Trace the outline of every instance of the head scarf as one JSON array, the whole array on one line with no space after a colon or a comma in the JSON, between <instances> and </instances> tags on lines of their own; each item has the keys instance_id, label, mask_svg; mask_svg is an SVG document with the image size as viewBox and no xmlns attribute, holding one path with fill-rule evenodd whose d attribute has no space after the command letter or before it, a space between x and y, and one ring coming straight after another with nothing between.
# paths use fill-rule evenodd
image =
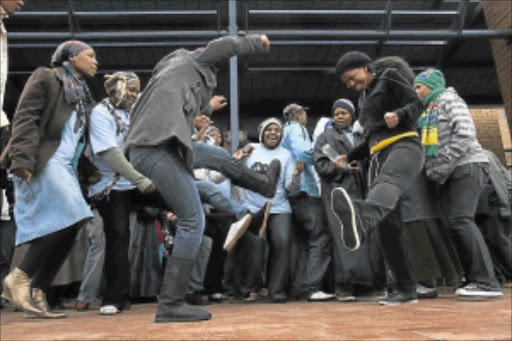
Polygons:
<instances>
[{"instance_id":1,"label":"head scarf","mask_svg":"<svg viewBox=\"0 0 512 341\"><path fill-rule=\"evenodd\" d=\"M114 106L117 107L126 97L126 90L127 84L133 81L138 81L140 84L140 79L135 73L131 72L117 72L111 75L105 75L105 79L104 86L107 93L110 96L114 95L115 101Z\"/></svg>"},{"instance_id":2,"label":"head scarf","mask_svg":"<svg viewBox=\"0 0 512 341\"><path fill-rule=\"evenodd\" d=\"M87 115L92 107L93 100L87 85L83 79L78 78L69 60L71 58L77 55L87 49L92 49L89 45L80 41L66 41L58 46L51 58L51 62L52 66L62 66L62 74L65 99L68 104L74 104L77 115L76 122L74 128L74 132L78 132L81 127L85 124Z\"/></svg>"},{"instance_id":3,"label":"head scarf","mask_svg":"<svg viewBox=\"0 0 512 341\"><path fill-rule=\"evenodd\" d=\"M282 122L279 119L272 117L263 121L258 127L259 139L260 143L263 143L263 139L265 130L272 124L276 124L278 125L280 130L282 131L283 126ZM282 135L281 133L281 137L282 139Z\"/></svg>"},{"instance_id":4,"label":"head scarf","mask_svg":"<svg viewBox=\"0 0 512 341\"><path fill-rule=\"evenodd\" d=\"M436 69L427 69L421 73L415 78L415 82L418 83L423 84L433 90L423 99L423 103L426 107L424 112L418 119L417 127L421 129L422 136L421 140L423 147L424 145L425 156L436 157L438 156L438 142L437 129L438 121L439 99L440 95L445 91L445 78L441 71Z\"/></svg>"},{"instance_id":5,"label":"head scarf","mask_svg":"<svg viewBox=\"0 0 512 341\"><path fill-rule=\"evenodd\" d=\"M62 43L56 49L51 58L51 65L54 67L58 66L62 66L64 62L69 61L69 59L77 55L83 51L88 49L92 49L91 46L81 41L74 40L70 40Z\"/></svg>"}]
</instances>

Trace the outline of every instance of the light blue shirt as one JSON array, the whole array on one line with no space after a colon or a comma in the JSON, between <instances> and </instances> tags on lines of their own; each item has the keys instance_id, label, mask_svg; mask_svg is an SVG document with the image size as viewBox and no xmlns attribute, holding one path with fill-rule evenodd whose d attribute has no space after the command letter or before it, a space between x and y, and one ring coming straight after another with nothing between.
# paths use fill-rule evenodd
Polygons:
<instances>
[{"instance_id":1,"label":"light blue shirt","mask_svg":"<svg viewBox=\"0 0 512 341\"><path fill-rule=\"evenodd\" d=\"M61 140L58 148L54 154L51 157L48 162L54 162L59 163L65 166L70 170L73 171L73 161L75 160L77 152L78 152L77 147L82 136L85 128L85 124L80 127L77 132L74 131L74 127L77 119L77 114L74 110L71 115L66 122L64 126L63 130L61 134Z\"/></svg>"},{"instance_id":2,"label":"light blue shirt","mask_svg":"<svg viewBox=\"0 0 512 341\"><path fill-rule=\"evenodd\" d=\"M300 123L293 121L285 123L283 130L283 137L282 146L287 149L292 153L294 165L298 159L304 164L304 170L301 174L301 184L300 189L294 192L290 193L290 197L303 191L312 197L320 197L318 186L315 175L316 173L314 169L314 149L307 129Z\"/></svg>"},{"instance_id":3,"label":"light blue shirt","mask_svg":"<svg viewBox=\"0 0 512 341\"><path fill-rule=\"evenodd\" d=\"M105 105L100 103L93 108L90 120L90 141L93 153L93 163L100 171L102 175L101 180L97 183L89 187L89 196L92 196L102 191L111 180L115 173L101 158L98 154L113 147L118 147L122 149L124 145L124 140L122 135L118 131L118 127L114 118ZM120 177L119 181L114 185L113 189L121 191L132 189L136 187L123 177ZM129 116L124 109L116 109L116 112L125 124L129 124Z\"/></svg>"},{"instance_id":4,"label":"light blue shirt","mask_svg":"<svg viewBox=\"0 0 512 341\"><path fill-rule=\"evenodd\" d=\"M295 166L291 153L286 149L280 145L274 149L267 149L260 143L251 145L255 147L251 155L246 160L246 166L256 171L267 170L269 165L273 159L278 159L281 163L281 170L278 182L275 196L271 199L265 197L259 194L249 190L244 190L242 195L241 204L254 213L261 209L267 201L272 200L270 214L283 213L291 213L291 207L287 197L285 186L291 180Z\"/></svg>"}]
</instances>

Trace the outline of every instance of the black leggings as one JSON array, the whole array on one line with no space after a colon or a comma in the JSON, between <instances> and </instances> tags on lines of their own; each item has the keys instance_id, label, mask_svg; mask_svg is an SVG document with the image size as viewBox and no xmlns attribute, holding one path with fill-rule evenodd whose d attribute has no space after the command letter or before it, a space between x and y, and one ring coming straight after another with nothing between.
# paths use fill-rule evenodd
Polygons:
<instances>
[{"instance_id":1,"label":"black leggings","mask_svg":"<svg viewBox=\"0 0 512 341\"><path fill-rule=\"evenodd\" d=\"M80 228L85 225L86 219L62 230L47 235L32 241L30 246L27 252L18 266L18 268L25 272L32 280L32 287L40 289L45 292L49 289L54 278L67 257L74 243L74 240Z\"/></svg>"}]
</instances>

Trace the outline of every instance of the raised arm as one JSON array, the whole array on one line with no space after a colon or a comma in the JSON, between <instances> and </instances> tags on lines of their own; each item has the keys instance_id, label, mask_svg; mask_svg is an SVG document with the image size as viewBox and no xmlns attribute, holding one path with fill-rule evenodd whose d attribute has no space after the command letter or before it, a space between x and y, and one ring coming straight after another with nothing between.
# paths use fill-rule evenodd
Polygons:
<instances>
[{"instance_id":1,"label":"raised arm","mask_svg":"<svg viewBox=\"0 0 512 341\"><path fill-rule=\"evenodd\" d=\"M230 57L266 53L269 49L270 43L268 39L265 35L253 34L254 35L238 36L227 36L216 39L208 43L197 59L199 63L212 64L227 61Z\"/></svg>"}]
</instances>

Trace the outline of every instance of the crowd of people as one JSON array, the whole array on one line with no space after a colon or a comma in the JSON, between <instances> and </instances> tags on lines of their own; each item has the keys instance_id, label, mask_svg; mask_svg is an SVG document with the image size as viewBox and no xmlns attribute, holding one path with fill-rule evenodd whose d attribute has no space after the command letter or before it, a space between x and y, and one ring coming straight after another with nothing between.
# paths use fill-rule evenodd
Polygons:
<instances>
[{"instance_id":1,"label":"crowd of people","mask_svg":"<svg viewBox=\"0 0 512 341\"><path fill-rule=\"evenodd\" d=\"M394 56L374 60L358 50L343 54L336 64L336 79L360 93L357 106L347 98L333 99L331 116L320 119L312 139L307 129L308 108L296 103L287 104L278 116L264 119L258 127L258 142L246 140L232 156L223 145L223 132L213 125L213 113L228 105L225 96L215 96L217 66L231 57L269 53L271 43L266 35L220 37L195 50L176 49L156 64L151 78L143 90L137 74L123 70L104 77L105 98L96 103L85 80L96 74L98 66L94 49L85 42L73 40L60 43L51 58L51 67L39 67L27 80L9 129L2 129L2 139L6 141L1 160L5 174L1 188L14 193L1 209L14 208L2 221L2 297L23 311L25 318L64 318L67 314L48 305L46 294L80 233L90 240L75 309L88 310L90 303L101 297L100 315L116 315L129 308L131 296L157 297L156 323L209 320L212 315L202 307L209 260L224 270L210 299L220 301L230 294L245 302L260 301L278 303L297 300L345 302L372 298L384 305L397 305L437 296L436 285L458 286L454 294L461 299L495 299L503 296L500 283L512 278L510 235L510 198L512 182L509 173L490 152L483 149L476 138L475 127L466 103L446 82L442 71L432 68L415 75L405 60ZM2 14L12 14L23 0L2 1ZM216 260L211 256L220 249L223 256ZM14 245L19 255L11 262Z\"/></svg>"}]
</instances>

